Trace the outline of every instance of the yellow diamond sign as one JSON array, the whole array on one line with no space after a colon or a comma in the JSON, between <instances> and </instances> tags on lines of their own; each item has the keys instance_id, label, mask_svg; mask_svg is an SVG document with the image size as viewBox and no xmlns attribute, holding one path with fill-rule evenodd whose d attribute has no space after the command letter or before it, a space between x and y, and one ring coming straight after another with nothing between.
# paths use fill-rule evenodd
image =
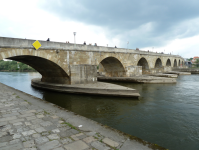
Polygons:
<instances>
[{"instance_id":1,"label":"yellow diamond sign","mask_svg":"<svg viewBox=\"0 0 199 150\"><path fill-rule=\"evenodd\" d=\"M40 48L41 46L40 42L37 40L32 44L36 50Z\"/></svg>"}]
</instances>

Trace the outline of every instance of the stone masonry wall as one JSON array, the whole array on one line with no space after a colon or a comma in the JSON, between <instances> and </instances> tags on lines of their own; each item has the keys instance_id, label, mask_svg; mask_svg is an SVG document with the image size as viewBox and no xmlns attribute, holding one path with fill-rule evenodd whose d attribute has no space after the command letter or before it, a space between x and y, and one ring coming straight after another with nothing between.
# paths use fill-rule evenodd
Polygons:
<instances>
[{"instance_id":1,"label":"stone masonry wall","mask_svg":"<svg viewBox=\"0 0 199 150\"><path fill-rule=\"evenodd\" d=\"M82 84L93 83L97 82L97 66L95 65L71 65L70 68L71 72L70 76L71 74L71 84Z\"/></svg>"}]
</instances>

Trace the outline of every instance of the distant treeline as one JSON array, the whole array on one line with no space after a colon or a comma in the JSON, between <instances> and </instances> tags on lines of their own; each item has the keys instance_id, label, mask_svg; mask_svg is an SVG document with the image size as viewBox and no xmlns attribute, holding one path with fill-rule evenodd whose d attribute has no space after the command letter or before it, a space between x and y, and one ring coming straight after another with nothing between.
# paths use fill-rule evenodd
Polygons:
<instances>
[{"instance_id":1,"label":"distant treeline","mask_svg":"<svg viewBox=\"0 0 199 150\"><path fill-rule=\"evenodd\" d=\"M32 71L36 71L36 70L29 66L20 62L12 61L8 61L0 60L0 71L20 71L25 72Z\"/></svg>"}]
</instances>

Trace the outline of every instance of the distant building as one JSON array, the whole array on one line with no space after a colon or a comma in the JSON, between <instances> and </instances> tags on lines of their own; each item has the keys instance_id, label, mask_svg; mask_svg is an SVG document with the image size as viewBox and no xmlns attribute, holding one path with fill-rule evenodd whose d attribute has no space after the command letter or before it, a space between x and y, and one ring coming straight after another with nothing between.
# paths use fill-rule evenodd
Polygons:
<instances>
[{"instance_id":1,"label":"distant building","mask_svg":"<svg viewBox=\"0 0 199 150\"><path fill-rule=\"evenodd\" d=\"M192 67L192 62L190 61L185 61L185 66L188 66L189 68Z\"/></svg>"},{"instance_id":2,"label":"distant building","mask_svg":"<svg viewBox=\"0 0 199 150\"><path fill-rule=\"evenodd\" d=\"M196 55L191 61L193 65L197 59L199 59L198 55L197 57Z\"/></svg>"}]
</instances>

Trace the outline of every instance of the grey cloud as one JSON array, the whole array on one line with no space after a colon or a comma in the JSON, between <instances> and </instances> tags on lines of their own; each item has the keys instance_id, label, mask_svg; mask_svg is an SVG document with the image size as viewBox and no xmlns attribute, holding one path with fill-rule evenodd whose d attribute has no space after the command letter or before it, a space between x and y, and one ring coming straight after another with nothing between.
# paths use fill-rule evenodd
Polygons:
<instances>
[{"instance_id":1,"label":"grey cloud","mask_svg":"<svg viewBox=\"0 0 199 150\"><path fill-rule=\"evenodd\" d=\"M198 8L199 4L198 0L172 0L167 1L157 0L144 0L140 1L134 0L93 0L95 1L89 0L76 0L70 1L62 0L56 1L52 0L48 0L43 2L42 8L52 13L56 14L63 19L69 19L78 21L86 24L90 24L99 26L104 27L107 31L107 36L110 38L117 36L121 38L121 40L128 41L129 39L132 48L135 48L135 46L141 47L156 46L160 46L165 44L169 41L175 38L183 38L193 36L199 34L199 30L194 24L190 24L188 21L195 18L199 18L199 10ZM139 30L141 26L146 25L144 24L151 23L152 25L151 29L145 31L145 29ZM133 30L135 34L127 34L132 32Z\"/></svg>"}]
</instances>

